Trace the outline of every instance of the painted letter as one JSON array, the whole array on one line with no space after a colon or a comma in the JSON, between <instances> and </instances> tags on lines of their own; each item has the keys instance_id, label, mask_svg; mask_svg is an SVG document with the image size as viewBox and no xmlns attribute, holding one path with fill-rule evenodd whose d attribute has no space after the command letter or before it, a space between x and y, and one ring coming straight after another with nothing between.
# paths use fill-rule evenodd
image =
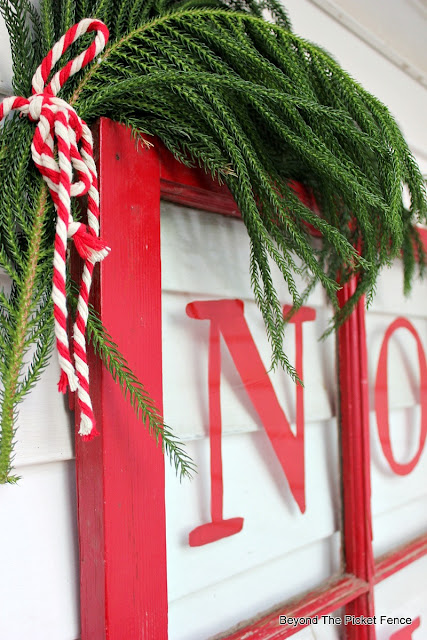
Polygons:
<instances>
[{"instance_id":1,"label":"painted letter","mask_svg":"<svg viewBox=\"0 0 427 640\"><path fill-rule=\"evenodd\" d=\"M407 475L414 469L420 458L425 444L427 433L427 367L425 355L420 338L415 328L407 319L400 317L390 324L385 334L380 353L378 364L375 388L375 405L378 430L381 446L386 459L394 473L401 475ZM405 328L414 336L417 346L420 375L421 428L419 445L416 455L407 463L401 464L396 461L393 455L390 438L388 402L388 376L387 372L388 350L388 342L393 333L400 328Z\"/></svg>"},{"instance_id":2,"label":"painted letter","mask_svg":"<svg viewBox=\"0 0 427 640\"><path fill-rule=\"evenodd\" d=\"M243 518L223 519L223 480L222 471L220 378L221 368L220 335L222 335L228 348L246 391L264 427L288 481L292 493L301 511L305 512L304 449L304 389L297 385L296 415L297 435L293 434L288 421L279 403L245 319L243 302L239 300L215 300L213 301L196 301L188 304L186 309L188 316L197 319L210 321L209 356L209 405L211 460L211 515L212 521L193 530L189 537L190 546L200 546L239 532L243 525ZM302 380L303 376L302 357L303 353L302 338L302 322L313 321L316 314L314 308L302 307L290 321L296 325L296 371ZM287 305L284 309L284 315L290 310Z\"/></svg>"},{"instance_id":3,"label":"painted letter","mask_svg":"<svg viewBox=\"0 0 427 640\"><path fill-rule=\"evenodd\" d=\"M390 636L390 640L412 640L412 632L420 627L420 617L417 617L411 624L401 629L394 633Z\"/></svg>"}]
</instances>

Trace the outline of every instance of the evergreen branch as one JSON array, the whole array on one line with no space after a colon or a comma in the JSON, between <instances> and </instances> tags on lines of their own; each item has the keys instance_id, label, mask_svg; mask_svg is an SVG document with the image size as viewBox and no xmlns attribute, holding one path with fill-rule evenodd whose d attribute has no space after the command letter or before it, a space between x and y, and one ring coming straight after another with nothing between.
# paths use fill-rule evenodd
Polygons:
<instances>
[{"instance_id":1,"label":"evergreen branch","mask_svg":"<svg viewBox=\"0 0 427 640\"><path fill-rule=\"evenodd\" d=\"M75 0L63 0L61 4L60 29L61 33L65 33L75 22L75 10L76 12Z\"/></svg>"},{"instance_id":2,"label":"evergreen branch","mask_svg":"<svg viewBox=\"0 0 427 640\"><path fill-rule=\"evenodd\" d=\"M17 387L16 402L21 401L35 385L40 379L41 375L49 363L49 358L53 348L54 343L53 320L51 312L48 318L39 326L38 331L33 333L31 344L36 346L30 363L24 376Z\"/></svg>"},{"instance_id":3,"label":"evergreen branch","mask_svg":"<svg viewBox=\"0 0 427 640\"><path fill-rule=\"evenodd\" d=\"M14 282L18 282L18 275L14 264L10 257L6 253L5 249L0 245L0 268L3 269L7 276Z\"/></svg>"},{"instance_id":4,"label":"evergreen branch","mask_svg":"<svg viewBox=\"0 0 427 640\"><path fill-rule=\"evenodd\" d=\"M41 0L41 25L43 37L44 52L49 51L53 46L55 42L55 17L56 13L55 8L58 4L55 0Z\"/></svg>"},{"instance_id":5,"label":"evergreen branch","mask_svg":"<svg viewBox=\"0 0 427 640\"><path fill-rule=\"evenodd\" d=\"M47 189L44 185L41 190L38 209L35 215L30 240L31 251L26 262L21 285L19 289L19 300L17 316L10 347L11 355L8 365L8 370L3 380L3 388L1 426L0 457L0 483L15 481L10 474L11 470L11 454L13 446L14 426L17 402L19 401L18 384L20 372L22 368L28 322L31 314L34 281L35 281L45 215L48 209L46 205L47 195Z\"/></svg>"}]
</instances>

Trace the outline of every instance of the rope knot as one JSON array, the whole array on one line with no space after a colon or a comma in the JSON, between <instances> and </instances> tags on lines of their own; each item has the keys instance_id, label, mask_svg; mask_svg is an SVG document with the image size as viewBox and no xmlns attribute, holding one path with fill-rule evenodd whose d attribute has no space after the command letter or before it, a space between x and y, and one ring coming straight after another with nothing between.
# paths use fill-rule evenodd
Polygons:
<instances>
[{"instance_id":1,"label":"rope knot","mask_svg":"<svg viewBox=\"0 0 427 640\"><path fill-rule=\"evenodd\" d=\"M29 101L28 108L28 114L31 121L35 122L39 121L42 111L45 98L44 94L35 94L30 97L28 101Z\"/></svg>"},{"instance_id":2,"label":"rope knot","mask_svg":"<svg viewBox=\"0 0 427 640\"><path fill-rule=\"evenodd\" d=\"M81 223L74 222L69 225L68 232L68 237L73 239L75 247L82 259L95 263L101 261L108 255L110 248L106 245L105 241L100 238L93 233L92 229Z\"/></svg>"},{"instance_id":3,"label":"rope knot","mask_svg":"<svg viewBox=\"0 0 427 640\"><path fill-rule=\"evenodd\" d=\"M0 121L12 110L17 110L37 124L31 148L33 159L48 187L57 212L52 295L54 306L55 333L61 376L57 387L64 393L68 386L72 391L77 390L81 419L79 433L88 440L96 434L95 421L89 391L89 380L85 338L88 315L88 302L94 265L108 254L109 249L99 237L99 196L97 182L97 171L93 156L93 139L89 129L70 104L56 96L66 80L92 61L105 46L109 35L107 27L100 20L86 19L75 25L57 42L36 71L32 81L32 95L29 99L16 96L6 98L0 105ZM66 276L67 238L72 238L78 252L84 261L74 331L74 364L71 358L67 329ZM96 31L95 38L89 47L52 76L51 80L47 82L55 65L72 43L85 33ZM87 194L87 225L74 221L71 212L71 197L79 196Z\"/></svg>"}]
</instances>

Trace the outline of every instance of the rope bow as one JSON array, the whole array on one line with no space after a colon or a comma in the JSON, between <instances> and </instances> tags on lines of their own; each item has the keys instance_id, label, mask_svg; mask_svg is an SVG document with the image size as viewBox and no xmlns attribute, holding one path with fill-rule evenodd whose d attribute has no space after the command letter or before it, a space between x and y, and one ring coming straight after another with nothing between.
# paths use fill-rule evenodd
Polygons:
<instances>
[{"instance_id":1,"label":"rope bow","mask_svg":"<svg viewBox=\"0 0 427 640\"><path fill-rule=\"evenodd\" d=\"M109 249L99 237L99 196L97 182L97 172L93 156L93 140L89 128L68 103L56 96L68 78L90 63L104 48L109 36L108 28L99 20L84 19L67 31L47 55L35 73L32 82L32 95L29 99L15 96L6 98L0 105L0 121L12 110L17 110L37 123L31 148L33 159L48 186L57 214L54 250L52 296L54 308L55 335L61 374L58 386L59 391L65 393L68 387L77 392L81 418L79 433L87 440L97 435L89 388L89 373L87 361L85 336L88 316L88 302L94 265L108 254ZM73 330L74 346L74 365L71 357L67 331L66 268L67 238L72 238L76 248L84 262L79 294L76 318ZM95 39L88 48L54 75L48 84L46 83L54 66L72 43L85 33L96 31ZM80 196L87 194L87 225L74 221L71 212L71 197Z\"/></svg>"}]
</instances>

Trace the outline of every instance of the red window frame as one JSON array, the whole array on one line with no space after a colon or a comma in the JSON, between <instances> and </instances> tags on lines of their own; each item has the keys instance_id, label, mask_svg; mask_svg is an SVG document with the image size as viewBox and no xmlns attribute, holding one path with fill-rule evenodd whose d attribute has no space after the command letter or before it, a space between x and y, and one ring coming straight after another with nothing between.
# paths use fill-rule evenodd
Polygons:
<instances>
[{"instance_id":1,"label":"red window frame","mask_svg":"<svg viewBox=\"0 0 427 640\"><path fill-rule=\"evenodd\" d=\"M76 438L76 449L81 591L81 640L167 640L167 603L164 462L161 450L140 423L119 388L91 355L91 385L101 436L88 443ZM200 171L189 169L178 163L161 145L137 150L135 141L124 127L102 118L96 128L100 183L102 235L114 248L107 261L102 262L94 292L94 303L107 327L132 367L162 410L160 211L160 199L239 218L239 212L229 192ZM326 615L343 606L347 615L374 616L374 586L427 553L427 533L377 559L373 558L370 475L369 409L365 320L365 311L362 301L338 333L338 345L343 504L342 530L343 550L343 574L291 604L280 604L266 615L242 624L239 630L222 636L226 640L282 640L302 628L278 625L278 615L307 616ZM375 640L375 627L347 625L347 640ZM341 303L348 299L355 285L353 281L340 290Z\"/></svg>"}]
</instances>

